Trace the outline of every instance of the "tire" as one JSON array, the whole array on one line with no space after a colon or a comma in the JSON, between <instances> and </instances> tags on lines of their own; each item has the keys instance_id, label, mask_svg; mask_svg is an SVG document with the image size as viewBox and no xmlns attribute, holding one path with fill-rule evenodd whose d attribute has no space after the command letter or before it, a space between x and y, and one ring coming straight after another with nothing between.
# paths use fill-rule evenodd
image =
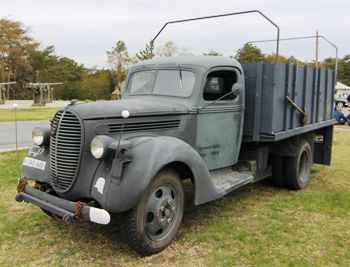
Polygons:
<instances>
[{"instance_id":1,"label":"tire","mask_svg":"<svg viewBox=\"0 0 350 267\"><path fill-rule=\"evenodd\" d=\"M342 108L344 105L344 103L340 101L336 103L337 107Z\"/></svg>"},{"instance_id":2,"label":"tire","mask_svg":"<svg viewBox=\"0 0 350 267\"><path fill-rule=\"evenodd\" d=\"M284 164L285 160L283 156L271 155L271 159L272 173L271 180L273 184L274 185L278 187L283 187L285 186L284 179Z\"/></svg>"},{"instance_id":3,"label":"tire","mask_svg":"<svg viewBox=\"0 0 350 267\"><path fill-rule=\"evenodd\" d=\"M298 147L297 151L297 155L294 157L290 157L286 158L285 173L285 183L288 188L294 190L299 190L305 188L308 184L310 178L311 172L311 168L313 161L313 155L311 147L309 143L305 140L301 140Z\"/></svg>"},{"instance_id":4,"label":"tire","mask_svg":"<svg viewBox=\"0 0 350 267\"><path fill-rule=\"evenodd\" d=\"M166 169L158 173L151 182L138 205L123 216L121 228L123 237L130 247L142 255L145 256L157 253L161 251L169 245L175 236L180 226L182 220L184 207L184 191L182 182L177 173L170 169Z\"/></svg>"}]
</instances>

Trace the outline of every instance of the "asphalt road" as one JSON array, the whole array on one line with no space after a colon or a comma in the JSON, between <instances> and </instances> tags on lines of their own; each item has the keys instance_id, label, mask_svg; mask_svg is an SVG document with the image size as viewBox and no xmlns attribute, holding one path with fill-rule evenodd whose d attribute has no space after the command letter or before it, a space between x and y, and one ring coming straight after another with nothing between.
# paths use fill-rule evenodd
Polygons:
<instances>
[{"instance_id":1,"label":"asphalt road","mask_svg":"<svg viewBox=\"0 0 350 267\"><path fill-rule=\"evenodd\" d=\"M37 126L42 127L49 127L49 120L39 120L35 121L17 121L18 144L18 148L24 148L32 146L32 136L31 138L32 129ZM0 122L0 152L15 150L16 147L15 142L15 122ZM336 128L335 130L344 131L350 131L350 126L349 129Z\"/></svg>"},{"instance_id":2,"label":"asphalt road","mask_svg":"<svg viewBox=\"0 0 350 267\"><path fill-rule=\"evenodd\" d=\"M18 148L30 147L32 143L32 136L31 138L32 129L37 126L45 127L49 127L49 120L41 120L37 121L18 121L17 124L18 144ZM16 148L15 141L15 122L0 122L0 152L11 150L13 150Z\"/></svg>"},{"instance_id":3,"label":"asphalt road","mask_svg":"<svg viewBox=\"0 0 350 267\"><path fill-rule=\"evenodd\" d=\"M33 103L33 100L6 100L5 103L0 105L0 110L3 109L12 109L14 104L17 104L18 108L17 106L18 109L25 108L31 108ZM70 101L54 101L51 103L46 103L45 107L48 108L60 108L64 107L70 103Z\"/></svg>"}]
</instances>

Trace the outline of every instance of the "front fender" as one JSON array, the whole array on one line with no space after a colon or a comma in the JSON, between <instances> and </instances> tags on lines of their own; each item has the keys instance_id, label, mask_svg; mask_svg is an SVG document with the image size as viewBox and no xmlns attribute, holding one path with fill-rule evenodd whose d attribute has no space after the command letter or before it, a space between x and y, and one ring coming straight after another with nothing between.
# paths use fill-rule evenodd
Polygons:
<instances>
[{"instance_id":1,"label":"front fender","mask_svg":"<svg viewBox=\"0 0 350 267\"><path fill-rule=\"evenodd\" d=\"M162 136L160 137L145 137L135 138L131 140L133 145L131 150L132 158L131 162L124 164L121 180L111 178L110 172L111 168L111 160L107 161L101 164L94 178L92 189L92 196L107 210L113 212L120 212L128 210L136 206L151 181L160 170L170 163L175 162L181 162L187 165L191 170L193 174L195 183L195 203L196 205L218 198L219 196L214 186L206 165L200 156L191 146L179 139L171 137ZM103 177L103 190L99 183L98 178Z\"/></svg>"}]
</instances>

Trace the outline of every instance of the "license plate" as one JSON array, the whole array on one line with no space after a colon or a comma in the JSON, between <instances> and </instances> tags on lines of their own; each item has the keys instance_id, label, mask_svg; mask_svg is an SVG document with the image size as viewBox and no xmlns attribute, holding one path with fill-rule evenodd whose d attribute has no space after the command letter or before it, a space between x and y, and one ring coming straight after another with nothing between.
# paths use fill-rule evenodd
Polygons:
<instances>
[{"instance_id":1,"label":"license plate","mask_svg":"<svg viewBox=\"0 0 350 267\"><path fill-rule=\"evenodd\" d=\"M23 163L24 166L32 167L38 169L45 170L46 162L44 161L39 160L28 157L25 157Z\"/></svg>"}]
</instances>

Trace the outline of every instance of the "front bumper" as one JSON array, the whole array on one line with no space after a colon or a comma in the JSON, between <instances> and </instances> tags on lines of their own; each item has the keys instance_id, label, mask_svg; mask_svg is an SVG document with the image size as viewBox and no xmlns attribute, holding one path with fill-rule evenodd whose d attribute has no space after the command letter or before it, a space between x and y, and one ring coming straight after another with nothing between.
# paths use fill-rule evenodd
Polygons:
<instances>
[{"instance_id":1,"label":"front bumper","mask_svg":"<svg viewBox=\"0 0 350 267\"><path fill-rule=\"evenodd\" d=\"M75 202L66 200L49 194L32 187L28 185L24 179L20 179L17 189L18 189L18 193L16 196L16 200L19 202L26 201L24 202L29 202L49 212L62 218L64 222L69 223L82 219L86 221L90 221L99 224L108 224L110 221L110 214L106 210L89 206L81 202Z\"/></svg>"}]
</instances>

